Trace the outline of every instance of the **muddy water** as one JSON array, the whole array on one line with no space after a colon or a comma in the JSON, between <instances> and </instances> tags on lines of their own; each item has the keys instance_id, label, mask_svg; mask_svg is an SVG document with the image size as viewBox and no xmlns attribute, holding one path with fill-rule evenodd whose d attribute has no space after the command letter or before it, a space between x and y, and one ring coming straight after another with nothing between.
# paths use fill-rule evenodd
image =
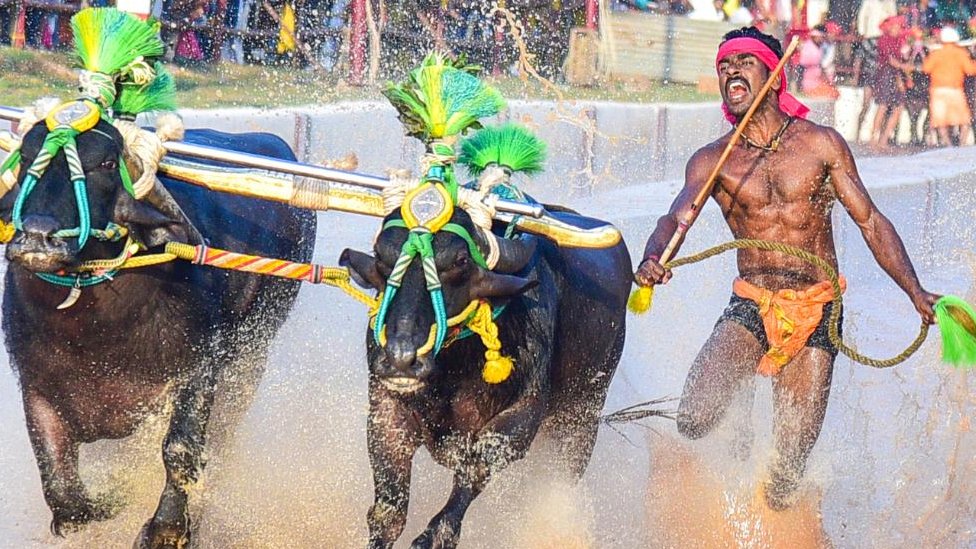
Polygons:
<instances>
[{"instance_id":1,"label":"muddy water","mask_svg":"<svg viewBox=\"0 0 976 549\"><path fill-rule=\"evenodd\" d=\"M759 381L754 407L740 406L731 417L754 425L755 439L749 457L732 457L738 438L730 420L702 442L683 442L666 419L602 431L584 482L574 486L550 475L544 443L500 476L473 505L464 524L462 548L803 547L966 547L976 536L976 487L972 478L976 441L969 427L974 408L972 376L938 364L935 336L912 359L893 371L875 371L839 358L823 434L814 451L800 501L789 513L771 513L755 492L770 453L770 393L768 382ZM365 515L373 490L365 449L366 378L363 360L364 309L333 288L307 286L275 347L257 398L229 448L211 459L209 473L197 492L198 542L203 548L362 547L366 541ZM163 423L148 425L132 438L83 447L83 474L97 491L111 491L126 503L117 517L61 539L52 537L13 375L3 367L0 382L0 547L128 547L142 523L152 513L164 477L158 455ZM654 397L679 395L687 368L727 300L733 265L730 256L678 272L672 285L658 291L652 315L630 319L627 347L607 405L608 411ZM847 335L867 353L890 356L906 346L918 326L909 302L871 263L852 227L838 228L842 265L848 265ZM973 249L971 191L957 185L932 190L945 205L932 221L927 213L895 216L928 287L974 298L972 260L964 251ZM569 202L620 225L636 256L656 214L664 209L676 187L658 183ZM415 462L409 523L398 547L406 547L447 498L451 476L421 451ZM322 213L315 259L333 265L343 246L367 249L376 221ZM728 238L713 210L707 212L684 249L694 251ZM881 207L915 212L929 207L891 195ZM887 170L911 170L911 162L867 168L866 178L883 179ZM927 240L915 238L934 222L952 225Z\"/></svg>"}]
</instances>

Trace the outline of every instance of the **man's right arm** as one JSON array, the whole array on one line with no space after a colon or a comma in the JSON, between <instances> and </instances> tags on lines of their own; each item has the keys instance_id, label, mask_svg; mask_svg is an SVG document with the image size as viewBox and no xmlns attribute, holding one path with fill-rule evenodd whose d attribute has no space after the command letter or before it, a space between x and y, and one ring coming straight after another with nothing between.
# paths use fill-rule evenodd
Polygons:
<instances>
[{"instance_id":1,"label":"man's right arm","mask_svg":"<svg viewBox=\"0 0 976 549\"><path fill-rule=\"evenodd\" d=\"M682 221L687 220L687 226L692 225L700 212L700 206L696 211L693 207L693 202L705 184L713 164L712 159L715 155L709 154L711 147L705 147L697 151L691 158L686 167L685 184L673 202L668 213L658 219L657 226L648 239L644 251L643 258L634 276L640 285L649 286L667 282L671 277L671 272L661 265L660 259ZM684 239L683 234L673 252L678 251Z\"/></svg>"}]
</instances>

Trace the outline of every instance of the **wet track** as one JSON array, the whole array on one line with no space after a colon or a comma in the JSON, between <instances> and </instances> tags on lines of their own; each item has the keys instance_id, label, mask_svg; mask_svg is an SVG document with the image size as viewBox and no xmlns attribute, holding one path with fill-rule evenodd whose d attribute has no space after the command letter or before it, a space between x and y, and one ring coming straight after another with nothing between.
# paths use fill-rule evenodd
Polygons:
<instances>
[{"instance_id":1,"label":"wet track","mask_svg":"<svg viewBox=\"0 0 976 549\"><path fill-rule=\"evenodd\" d=\"M567 486L547 475L544 445L502 474L470 508L462 534L461 548L617 548L738 544L742 547L797 546L825 535L838 547L968 547L976 535L975 437L968 426L974 411L972 376L939 364L935 332L914 358L894 371L876 371L839 357L824 430L810 461L803 500L791 514L772 518L750 506L769 451L770 384L762 379L751 415L757 437L750 457L741 462L728 454L735 434L726 424L706 440L690 443L678 439L671 421L654 419L615 430L603 428L587 474L580 486ZM334 288L306 286L274 349L266 376L231 448L213 457L198 495L198 543L205 548L364 547L372 486L365 448L366 386L363 307ZM127 504L115 518L60 539L48 534L49 515L27 437L16 382L8 368L1 368L0 387L0 547L127 547L153 510L164 478L158 452L163 425L150 425L128 440L84 446L81 471L97 492L114 490ZM969 173L976 150L862 163L865 180L875 183L879 204L902 232L924 284L934 291L960 294L973 301L973 192L976 175ZM678 271L672 284L658 291L653 312L643 318L630 317L625 353L606 407L608 411L655 397L679 395L689 364L726 303L734 270L731 255ZM917 318L907 298L874 265L855 228L844 222L837 230L841 264L850 282L845 336L869 354L889 356L903 349L917 333ZM569 205L616 223L625 233L633 258L639 253L654 221L676 191L675 183L658 183L568 200ZM415 461L409 523L398 547L406 547L447 498L451 477L422 451ZM331 266L344 246L367 250L377 221L329 212L321 215L315 260ZM729 238L714 210L708 209L683 248L689 253ZM955 165L955 172L909 180L925 161ZM886 184L899 177L907 178L902 188Z\"/></svg>"}]
</instances>

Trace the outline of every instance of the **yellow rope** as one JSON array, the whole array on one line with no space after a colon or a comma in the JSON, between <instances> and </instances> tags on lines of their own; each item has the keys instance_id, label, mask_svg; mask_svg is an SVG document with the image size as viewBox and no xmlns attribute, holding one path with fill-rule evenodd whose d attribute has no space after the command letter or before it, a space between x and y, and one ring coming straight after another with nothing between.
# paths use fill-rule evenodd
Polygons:
<instances>
[{"instance_id":1,"label":"yellow rope","mask_svg":"<svg viewBox=\"0 0 976 549\"><path fill-rule=\"evenodd\" d=\"M862 354L845 344L839 335L840 317L842 301L841 290L837 273L831 265L821 258L802 249L787 244L755 239L737 239L705 250L699 253L673 260L664 265L667 270L698 262L733 249L757 249L780 252L799 258L821 269L828 276L834 291L833 305L828 322L828 336L832 344L847 356L856 362L877 368L887 368L902 363L915 353L927 337L929 325L923 321L917 337L904 351L889 359L875 359ZM646 298L648 287L638 288L637 293L643 292Z\"/></svg>"},{"instance_id":2,"label":"yellow rope","mask_svg":"<svg viewBox=\"0 0 976 549\"><path fill-rule=\"evenodd\" d=\"M514 366L513 360L509 357L500 355L501 344L498 334L498 328L493 319L492 308L488 302L480 301L474 316L467 324L467 328L479 335L486 348L485 357L486 361L482 373L483 380L491 385L503 382L510 376Z\"/></svg>"}]
</instances>

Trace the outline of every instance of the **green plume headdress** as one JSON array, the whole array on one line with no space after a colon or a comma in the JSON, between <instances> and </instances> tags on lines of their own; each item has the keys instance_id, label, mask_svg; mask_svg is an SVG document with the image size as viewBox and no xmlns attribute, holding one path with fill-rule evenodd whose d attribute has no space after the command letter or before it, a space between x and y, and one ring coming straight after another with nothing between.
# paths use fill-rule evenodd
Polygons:
<instances>
[{"instance_id":1,"label":"green plume headdress","mask_svg":"<svg viewBox=\"0 0 976 549\"><path fill-rule=\"evenodd\" d=\"M466 166L470 174L477 177L489 166L494 164L506 168L512 172L521 172L531 175L542 171L546 153L546 144L524 127L514 123L507 123L500 126L485 127L462 142L458 163Z\"/></svg>"},{"instance_id":2,"label":"green plume headdress","mask_svg":"<svg viewBox=\"0 0 976 549\"><path fill-rule=\"evenodd\" d=\"M77 13L71 20L74 37L75 54L78 64L83 70L80 80L80 87L83 95L98 102L104 109L115 103L117 93L116 82L131 82L141 85L149 84L156 76L148 59L161 56L164 52L164 46L158 34L159 26L157 22L144 22L125 12L112 8L87 8Z\"/></svg>"},{"instance_id":3,"label":"green plume headdress","mask_svg":"<svg viewBox=\"0 0 976 549\"><path fill-rule=\"evenodd\" d=\"M961 367L970 368L976 364L976 313L971 306L962 299L955 296L947 295L942 297L936 302L934 310L942 337L942 357L945 362Z\"/></svg>"},{"instance_id":4,"label":"green plume headdress","mask_svg":"<svg viewBox=\"0 0 976 549\"><path fill-rule=\"evenodd\" d=\"M115 113L122 116L134 116L139 113L153 111L172 111L176 109L176 88L174 78L158 60L153 67L156 77L147 84L139 84L132 82L123 82L120 87L119 95L113 106Z\"/></svg>"},{"instance_id":5,"label":"green plume headdress","mask_svg":"<svg viewBox=\"0 0 976 549\"><path fill-rule=\"evenodd\" d=\"M426 142L431 140L460 134L470 128L480 128L479 119L497 114L504 106L504 100L497 90L485 84L475 75L481 68L468 64L463 56L453 61L442 54L432 53L427 56L419 67L411 71L407 80L398 84L389 83L383 93L398 111L400 120L406 128L408 134Z\"/></svg>"}]
</instances>

